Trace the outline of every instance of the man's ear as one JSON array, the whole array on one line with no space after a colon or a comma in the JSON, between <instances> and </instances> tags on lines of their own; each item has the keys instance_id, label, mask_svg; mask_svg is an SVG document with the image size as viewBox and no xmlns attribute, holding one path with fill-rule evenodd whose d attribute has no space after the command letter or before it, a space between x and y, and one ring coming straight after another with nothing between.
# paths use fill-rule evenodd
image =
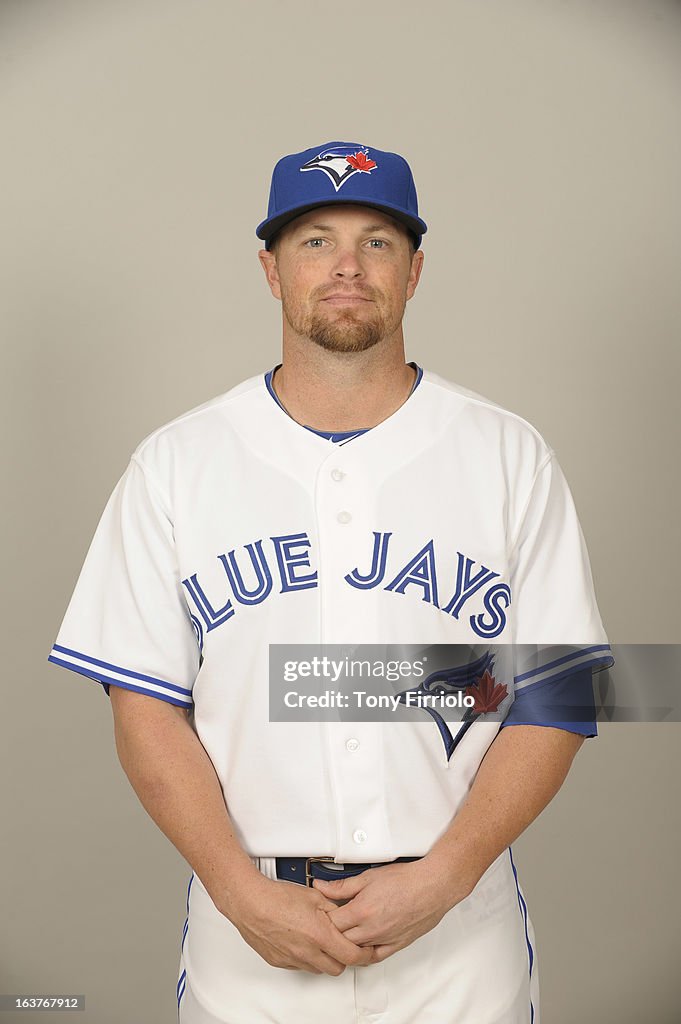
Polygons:
<instances>
[{"instance_id":1,"label":"man's ear","mask_svg":"<svg viewBox=\"0 0 681 1024\"><path fill-rule=\"evenodd\" d=\"M275 252L263 249L258 252L258 256L264 271L268 284L273 295L276 299L281 299L281 292Z\"/></svg>"},{"instance_id":2,"label":"man's ear","mask_svg":"<svg viewBox=\"0 0 681 1024\"><path fill-rule=\"evenodd\" d=\"M409 300L413 296L419 281L423 265L424 255L422 250L418 249L412 254L411 267L408 282L406 299Z\"/></svg>"}]
</instances>

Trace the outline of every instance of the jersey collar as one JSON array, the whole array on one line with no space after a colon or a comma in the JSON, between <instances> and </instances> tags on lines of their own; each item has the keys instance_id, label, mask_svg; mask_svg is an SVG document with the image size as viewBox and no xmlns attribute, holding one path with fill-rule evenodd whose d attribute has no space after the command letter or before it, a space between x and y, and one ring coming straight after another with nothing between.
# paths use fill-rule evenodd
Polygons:
<instances>
[{"instance_id":1,"label":"jersey collar","mask_svg":"<svg viewBox=\"0 0 681 1024\"><path fill-rule=\"evenodd\" d=\"M366 433L373 428L362 428L344 431L325 431L303 424L298 425L324 439L337 444L344 444ZM276 371L283 364L279 363L264 375L264 380L267 390L272 398L289 419L293 419L284 407L278 397L272 383L272 379ZM403 405L407 403L423 378L423 369L411 360L407 365L411 366L416 372L416 378L409 394Z\"/></svg>"}]
</instances>

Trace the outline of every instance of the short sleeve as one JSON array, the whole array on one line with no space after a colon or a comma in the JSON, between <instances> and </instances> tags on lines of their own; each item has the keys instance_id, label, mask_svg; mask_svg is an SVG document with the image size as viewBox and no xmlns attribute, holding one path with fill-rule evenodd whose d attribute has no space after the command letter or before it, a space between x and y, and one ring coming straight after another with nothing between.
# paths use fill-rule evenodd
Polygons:
<instances>
[{"instance_id":1,"label":"short sleeve","mask_svg":"<svg viewBox=\"0 0 681 1024\"><path fill-rule=\"evenodd\" d=\"M514 611L515 677L516 696L525 716L539 722L543 717L547 719L543 724L556 725L565 709L574 705L593 706L584 688L589 668L592 674L612 666L614 661L598 608L588 553L571 492L554 452L550 451L536 472L512 549L511 564L511 592ZM586 709L582 718L586 735L595 735L592 715ZM571 697L567 683L574 683L575 692Z\"/></svg>"},{"instance_id":2,"label":"short sleeve","mask_svg":"<svg viewBox=\"0 0 681 1024\"><path fill-rule=\"evenodd\" d=\"M200 653L190 613L182 592L171 518L163 493L139 458L134 454L109 498L89 548L70 601L48 660L102 683L108 695L110 684L143 693L182 707L192 708L192 688L200 663Z\"/></svg>"},{"instance_id":3,"label":"short sleeve","mask_svg":"<svg viewBox=\"0 0 681 1024\"><path fill-rule=\"evenodd\" d=\"M536 725L561 729L591 738L598 735L592 670L589 666L574 671L562 678L517 690L507 715L501 724L501 728L516 725Z\"/></svg>"}]
</instances>

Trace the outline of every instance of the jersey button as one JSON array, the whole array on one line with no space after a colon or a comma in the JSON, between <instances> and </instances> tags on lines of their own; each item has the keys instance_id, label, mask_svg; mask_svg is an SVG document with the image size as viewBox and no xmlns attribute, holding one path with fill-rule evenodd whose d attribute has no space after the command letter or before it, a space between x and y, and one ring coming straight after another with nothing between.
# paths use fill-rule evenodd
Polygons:
<instances>
[{"instance_id":1,"label":"jersey button","mask_svg":"<svg viewBox=\"0 0 681 1024\"><path fill-rule=\"evenodd\" d=\"M343 479L345 475L343 471L335 467L331 472L331 477L334 481L339 482Z\"/></svg>"},{"instance_id":2,"label":"jersey button","mask_svg":"<svg viewBox=\"0 0 681 1024\"><path fill-rule=\"evenodd\" d=\"M343 510L338 513L337 517L337 521L341 524L346 524L350 523L352 519L352 515L346 510Z\"/></svg>"},{"instance_id":3,"label":"jersey button","mask_svg":"<svg viewBox=\"0 0 681 1024\"><path fill-rule=\"evenodd\" d=\"M349 738L346 743L346 747L348 751L353 752L359 749L361 743L355 738Z\"/></svg>"},{"instance_id":4,"label":"jersey button","mask_svg":"<svg viewBox=\"0 0 681 1024\"><path fill-rule=\"evenodd\" d=\"M361 844L366 842L367 838L367 833L360 829L354 831L353 835L353 839L357 844Z\"/></svg>"}]
</instances>

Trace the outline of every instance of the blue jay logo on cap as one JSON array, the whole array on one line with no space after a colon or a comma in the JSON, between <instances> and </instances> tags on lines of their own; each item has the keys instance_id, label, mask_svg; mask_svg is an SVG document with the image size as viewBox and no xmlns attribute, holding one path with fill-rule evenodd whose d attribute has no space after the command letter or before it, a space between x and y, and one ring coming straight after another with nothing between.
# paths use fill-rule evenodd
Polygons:
<instances>
[{"instance_id":1,"label":"blue jay logo on cap","mask_svg":"<svg viewBox=\"0 0 681 1024\"><path fill-rule=\"evenodd\" d=\"M353 175L357 173L370 173L377 167L377 163L368 157L368 148L355 146L339 146L323 151L300 167L300 171L320 170L326 174L333 184L336 192L340 189L345 182Z\"/></svg>"}]
</instances>

